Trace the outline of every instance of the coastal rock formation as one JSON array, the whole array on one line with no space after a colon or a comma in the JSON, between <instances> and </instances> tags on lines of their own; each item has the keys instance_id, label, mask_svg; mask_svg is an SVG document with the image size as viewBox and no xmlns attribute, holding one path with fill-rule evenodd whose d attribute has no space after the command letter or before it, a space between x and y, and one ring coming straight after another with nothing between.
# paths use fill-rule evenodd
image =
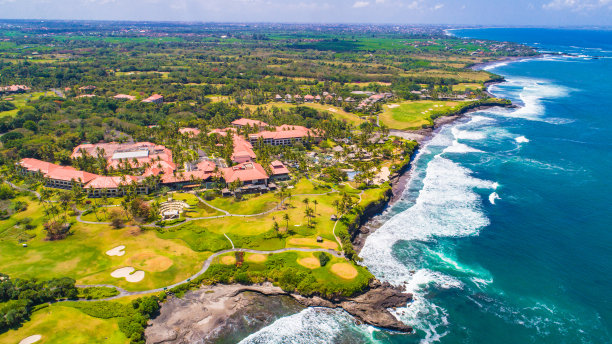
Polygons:
<instances>
[{"instance_id":1,"label":"coastal rock formation","mask_svg":"<svg viewBox=\"0 0 612 344\"><path fill-rule=\"evenodd\" d=\"M381 283L377 280L373 280L368 291L358 296L344 299L339 299L331 301L318 297L305 297L297 295L293 295L296 300L305 306L316 307L341 308L362 322L375 326L387 329L405 332L412 332L412 328L398 320L388 310L389 308L402 307L412 300L412 294L403 292L401 288L392 286L387 283Z\"/></svg>"},{"instance_id":2,"label":"coastal rock formation","mask_svg":"<svg viewBox=\"0 0 612 344\"><path fill-rule=\"evenodd\" d=\"M145 332L146 342L151 344L172 343L209 343L220 337L237 336L236 331L242 331L245 335L268 325L278 317L298 312L301 308L300 304L309 307L342 308L361 322L383 328L405 332L411 332L412 328L398 321L387 309L404 306L412 300L412 295L388 284L382 284L375 279L366 292L355 297L330 300L319 297L306 297L295 294L289 294L269 283L249 286L237 285L225 285L205 286L198 290L186 293L183 298L171 298L162 305L159 316L152 320ZM234 337L235 342L241 338Z\"/></svg>"}]
</instances>

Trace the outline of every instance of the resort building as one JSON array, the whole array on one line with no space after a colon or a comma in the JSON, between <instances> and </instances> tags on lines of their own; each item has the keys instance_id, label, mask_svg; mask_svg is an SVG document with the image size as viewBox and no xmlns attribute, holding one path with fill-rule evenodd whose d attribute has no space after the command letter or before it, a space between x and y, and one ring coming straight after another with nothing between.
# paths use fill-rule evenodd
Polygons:
<instances>
[{"instance_id":1,"label":"resort building","mask_svg":"<svg viewBox=\"0 0 612 344\"><path fill-rule=\"evenodd\" d=\"M233 127L240 128L246 127L248 126L252 128L258 128L261 130L269 126L267 123L257 120L249 119L245 118L241 118L232 122L231 123Z\"/></svg>"},{"instance_id":2,"label":"resort building","mask_svg":"<svg viewBox=\"0 0 612 344\"><path fill-rule=\"evenodd\" d=\"M82 187L94 179L99 176L94 174L77 170L75 168L68 166L62 166L32 158L24 158L19 163L19 164L25 173L42 175L46 180L46 186L55 188L70 189L76 184Z\"/></svg>"},{"instance_id":3,"label":"resort building","mask_svg":"<svg viewBox=\"0 0 612 344\"><path fill-rule=\"evenodd\" d=\"M275 181L289 180L290 178L289 172L290 174L290 172L286 166L281 162L277 160L273 161L270 165L271 171L271 176L269 177Z\"/></svg>"},{"instance_id":4,"label":"resort building","mask_svg":"<svg viewBox=\"0 0 612 344\"><path fill-rule=\"evenodd\" d=\"M259 164L254 162L249 162L240 164L230 167L222 169L223 176L226 182L230 183L234 182L238 180L245 184L261 184L266 185L269 178L263 167Z\"/></svg>"},{"instance_id":5,"label":"resort building","mask_svg":"<svg viewBox=\"0 0 612 344\"><path fill-rule=\"evenodd\" d=\"M153 94L153 95L141 101L144 103L149 103L162 104L164 100L164 97L158 94Z\"/></svg>"},{"instance_id":6,"label":"resort building","mask_svg":"<svg viewBox=\"0 0 612 344\"><path fill-rule=\"evenodd\" d=\"M30 87L23 85L10 85L8 86L0 87L0 93L23 93L30 90Z\"/></svg>"},{"instance_id":7,"label":"resort building","mask_svg":"<svg viewBox=\"0 0 612 344\"><path fill-rule=\"evenodd\" d=\"M309 137L314 139L319 142L320 138L311 130L303 126L285 125L277 127L275 131L263 131L258 133L250 134L249 137L251 144L256 144L262 138L263 143L275 146L282 145L291 145L297 142L303 142Z\"/></svg>"},{"instance_id":8,"label":"resort building","mask_svg":"<svg viewBox=\"0 0 612 344\"><path fill-rule=\"evenodd\" d=\"M233 135L233 152L231 158L233 162L238 163L242 163L252 161L256 159L256 155L254 151L253 152L253 147L251 143L246 140L241 136L237 135Z\"/></svg>"},{"instance_id":9,"label":"resort building","mask_svg":"<svg viewBox=\"0 0 612 344\"><path fill-rule=\"evenodd\" d=\"M136 99L136 97L134 96L129 95L125 94L118 94L112 98L119 100L127 100L132 101Z\"/></svg>"},{"instance_id":10,"label":"resort building","mask_svg":"<svg viewBox=\"0 0 612 344\"><path fill-rule=\"evenodd\" d=\"M46 181L45 185L49 187L63 189L70 189L76 185L82 187L87 193L89 197L98 197L104 195L112 197L122 195L125 191L123 187L128 185L137 183L140 178L133 176L102 176L95 174L77 170L69 166L62 166L36 159L26 158L20 161L19 164L24 173L41 175ZM144 184L139 184L135 191L139 193L149 193L149 188Z\"/></svg>"},{"instance_id":11,"label":"resort building","mask_svg":"<svg viewBox=\"0 0 612 344\"><path fill-rule=\"evenodd\" d=\"M182 128L178 131L182 134L195 137L196 136L198 136L201 132L201 130L196 128Z\"/></svg>"},{"instance_id":12,"label":"resort building","mask_svg":"<svg viewBox=\"0 0 612 344\"><path fill-rule=\"evenodd\" d=\"M102 156L106 159L109 167L117 168L129 164L132 168L147 167L153 167L159 165L166 167L176 168L172 161L172 152L164 146L148 142L126 143L118 143L113 142L109 143L89 144L82 144L74 148L71 158L75 159L81 157L85 154L94 157Z\"/></svg>"}]
</instances>

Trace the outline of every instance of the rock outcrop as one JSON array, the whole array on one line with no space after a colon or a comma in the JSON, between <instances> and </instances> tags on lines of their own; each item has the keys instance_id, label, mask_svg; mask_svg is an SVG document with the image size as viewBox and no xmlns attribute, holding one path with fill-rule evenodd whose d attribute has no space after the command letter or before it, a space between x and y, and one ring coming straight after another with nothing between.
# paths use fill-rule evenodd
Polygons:
<instances>
[{"instance_id":1,"label":"rock outcrop","mask_svg":"<svg viewBox=\"0 0 612 344\"><path fill-rule=\"evenodd\" d=\"M238 331L256 331L272 322L275 318L297 312L300 308L295 302L307 307L342 308L361 322L387 329L411 333L412 328L398 320L388 311L389 308L402 307L412 300L412 295L404 292L399 288L373 280L366 292L354 297L329 300L317 296L309 297L288 293L269 283L249 286L237 285L223 285L207 286L187 293L181 298L172 297L163 304L159 316L151 320L150 325L145 332L146 342L155 344L168 343L209 343L222 336L233 335ZM280 298L266 298L269 296L279 296ZM243 323L246 317L249 324Z\"/></svg>"}]
</instances>

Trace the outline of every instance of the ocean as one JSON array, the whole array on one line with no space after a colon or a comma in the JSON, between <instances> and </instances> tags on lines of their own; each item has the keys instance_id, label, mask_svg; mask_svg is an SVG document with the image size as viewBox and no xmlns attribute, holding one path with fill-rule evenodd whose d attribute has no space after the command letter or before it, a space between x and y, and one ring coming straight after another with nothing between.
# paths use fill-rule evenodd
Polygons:
<instances>
[{"instance_id":1,"label":"ocean","mask_svg":"<svg viewBox=\"0 0 612 344\"><path fill-rule=\"evenodd\" d=\"M487 70L504 76L507 81L490 87L491 93L511 100L520 107L516 109L491 109L474 113L444 127L421 148L413 164L412 178L401 199L376 219L383 225L368 237L361 254L364 263L379 279L407 287L416 297L407 307L395 310L396 316L415 328L415 334L399 334L356 323L343 311L310 308L277 321L244 339L244 343L612 343L612 187L610 181L612 172L612 31L545 29L471 29L451 31L456 36L527 43L546 53L565 53L488 66Z\"/></svg>"}]
</instances>

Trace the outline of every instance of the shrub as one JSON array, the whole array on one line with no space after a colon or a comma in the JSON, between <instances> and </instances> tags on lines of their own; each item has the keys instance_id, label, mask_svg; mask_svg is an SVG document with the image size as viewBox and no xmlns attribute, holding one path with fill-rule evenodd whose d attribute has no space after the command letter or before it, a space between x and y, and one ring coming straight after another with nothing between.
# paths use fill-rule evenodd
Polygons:
<instances>
[{"instance_id":1,"label":"shrub","mask_svg":"<svg viewBox=\"0 0 612 344\"><path fill-rule=\"evenodd\" d=\"M330 260L331 259L327 253L321 252L319 255L319 261L321 266L324 267Z\"/></svg>"},{"instance_id":2,"label":"shrub","mask_svg":"<svg viewBox=\"0 0 612 344\"><path fill-rule=\"evenodd\" d=\"M15 197L15 193L14 189L7 184L3 183L1 184L0 185L0 200L2 200L11 199Z\"/></svg>"}]
</instances>

